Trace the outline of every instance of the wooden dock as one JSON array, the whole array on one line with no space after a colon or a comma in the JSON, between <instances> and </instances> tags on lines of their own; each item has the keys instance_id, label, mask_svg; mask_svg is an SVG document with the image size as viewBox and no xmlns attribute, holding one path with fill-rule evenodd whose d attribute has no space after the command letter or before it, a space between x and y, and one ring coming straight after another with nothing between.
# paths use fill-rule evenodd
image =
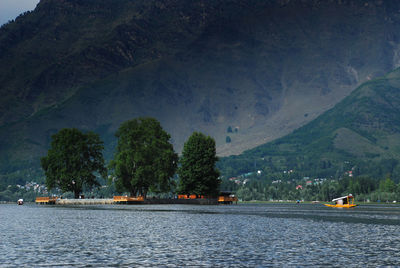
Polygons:
<instances>
[{"instance_id":1,"label":"wooden dock","mask_svg":"<svg viewBox=\"0 0 400 268\"><path fill-rule=\"evenodd\" d=\"M58 205L99 205L114 204L114 203L113 199L107 199L101 198L103 199L58 199L55 204Z\"/></svg>"},{"instance_id":2,"label":"wooden dock","mask_svg":"<svg viewBox=\"0 0 400 268\"><path fill-rule=\"evenodd\" d=\"M114 196L113 198L103 199L63 199L55 197L36 197L36 204L47 205L101 205L124 204L171 204L194 205L215 205L225 203L216 198L186 198L151 198L145 199L142 197L115 196ZM226 202L226 204L230 202Z\"/></svg>"}]
</instances>

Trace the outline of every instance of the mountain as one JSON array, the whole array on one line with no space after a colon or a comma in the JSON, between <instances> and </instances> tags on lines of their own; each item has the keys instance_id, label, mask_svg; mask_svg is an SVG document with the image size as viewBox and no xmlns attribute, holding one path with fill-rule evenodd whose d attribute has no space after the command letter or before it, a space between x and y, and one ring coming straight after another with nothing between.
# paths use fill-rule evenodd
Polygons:
<instances>
[{"instance_id":1,"label":"mountain","mask_svg":"<svg viewBox=\"0 0 400 268\"><path fill-rule=\"evenodd\" d=\"M266 144L245 152L239 156L222 159L220 167L228 177L233 175L232 167L235 167L235 171L244 173L253 172L257 169L262 170L271 177L278 174L282 174L286 171L293 170L298 178L306 177L341 177L346 174L371 176L377 178L391 177L398 181L400 174L400 68L383 77L364 83L333 108L323 114L316 119L286 136Z\"/></svg>"},{"instance_id":2,"label":"mountain","mask_svg":"<svg viewBox=\"0 0 400 268\"><path fill-rule=\"evenodd\" d=\"M309 122L341 100L361 83L380 76L400 65L400 37L400 1L353 1L223 0L208 1L198 0L123 0L117 1L95 0L41 0L35 10L27 13L0 28L0 174L9 174L29 169L32 174L18 173L21 179L34 176L41 156L45 155L52 135L64 126L99 132L106 144L106 157L111 158L115 143L114 132L123 121L139 116L151 116L157 118L172 136L176 150L180 152L184 142L193 131L201 131L216 138L218 155L238 154L248 149L283 136ZM227 135L232 142L226 144Z\"/></svg>"}]
</instances>

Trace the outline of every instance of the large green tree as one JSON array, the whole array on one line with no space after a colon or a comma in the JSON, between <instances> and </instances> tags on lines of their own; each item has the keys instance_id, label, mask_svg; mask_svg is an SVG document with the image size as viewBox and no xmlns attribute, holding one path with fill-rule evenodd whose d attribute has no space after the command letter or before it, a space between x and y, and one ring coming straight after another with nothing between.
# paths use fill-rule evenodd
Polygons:
<instances>
[{"instance_id":1,"label":"large green tree","mask_svg":"<svg viewBox=\"0 0 400 268\"><path fill-rule=\"evenodd\" d=\"M211 196L215 196L218 194L220 182L219 178L219 172L215 167L215 165L218 160L216 153L216 147L214 139L199 132L194 132L185 144L180 161L180 166L178 170L179 180L179 191L183 194L191 194Z\"/></svg>"},{"instance_id":2,"label":"large green tree","mask_svg":"<svg viewBox=\"0 0 400 268\"><path fill-rule=\"evenodd\" d=\"M97 173L105 176L106 170L104 166L104 160L102 152L104 148L103 144L98 135L92 132L84 133L74 128L65 128L52 136L51 146L46 156L41 159L41 165L45 173L46 179L46 184L49 190L58 186L64 192L73 191L75 198L78 198L84 186L89 187L98 186L99 184L96 178Z\"/></svg>"},{"instance_id":3,"label":"large green tree","mask_svg":"<svg viewBox=\"0 0 400 268\"><path fill-rule=\"evenodd\" d=\"M129 191L132 196L146 196L149 190L156 193L169 191L172 183L171 178L175 173L177 166L178 157L174 150L170 140L170 135L163 130L159 122L153 118L137 118L123 123L118 130L116 134L118 141L117 148L114 159L110 165L114 172L116 188L120 192Z\"/></svg>"}]
</instances>

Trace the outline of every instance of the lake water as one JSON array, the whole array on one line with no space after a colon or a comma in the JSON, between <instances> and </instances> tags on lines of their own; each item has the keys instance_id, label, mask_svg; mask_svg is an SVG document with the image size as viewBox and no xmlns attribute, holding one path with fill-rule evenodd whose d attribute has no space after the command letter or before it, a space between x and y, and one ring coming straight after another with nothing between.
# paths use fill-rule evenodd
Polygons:
<instances>
[{"instance_id":1,"label":"lake water","mask_svg":"<svg viewBox=\"0 0 400 268\"><path fill-rule=\"evenodd\" d=\"M337 209L311 204L244 204L225 206L155 205L122 205L65 207L59 206L40 206L29 204L24 206L10 205L0 205L0 267L33 266L88 267L129 266L152 267L156 266L249 267L282 266L354 266L360 267L371 266L400 266L400 206L360 206L354 209Z\"/></svg>"}]
</instances>

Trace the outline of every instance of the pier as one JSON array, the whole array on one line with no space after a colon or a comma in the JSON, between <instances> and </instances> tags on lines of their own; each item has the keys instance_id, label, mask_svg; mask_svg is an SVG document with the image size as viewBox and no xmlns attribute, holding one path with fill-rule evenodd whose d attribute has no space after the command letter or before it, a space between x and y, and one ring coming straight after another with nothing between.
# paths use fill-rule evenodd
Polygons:
<instances>
[{"instance_id":1,"label":"pier","mask_svg":"<svg viewBox=\"0 0 400 268\"><path fill-rule=\"evenodd\" d=\"M106 199L102 198L100 199L58 199L55 204L58 205L99 205L114 204L114 200L112 199Z\"/></svg>"},{"instance_id":2,"label":"pier","mask_svg":"<svg viewBox=\"0 0 400 268\"><path fill-rule=\"evenodd\" d=\"M89 199L63 199L55 197L36 197L36 204L45 205L95 205L128 204L178 204L201 205L215 205L219 204L218 199L210 199L206 198L198 199L188 199L166 198L151 198L145 199L141 197L114 196L113 198Z\"/></svg>"},{"instance_id":3,"label":"pier","mask_svg":"<svg viewBox=\"0 0 400 268\"><path fill-rule=\"evenodd\" d=\"M238 199L234 193L227 191L221 191L218 197L214 198L201 195L191 194L180 194L174 198L159 198L153 197L145 198L142 196L133 197L125 195L121 196L113 196L113 198L87 199L82 198L76 199L65 199L57 197L36 197L36 204L67 205L95 205L118 204L178 204L201 205L233 204L238 202Z\"/></svg>"}]
</instances>

